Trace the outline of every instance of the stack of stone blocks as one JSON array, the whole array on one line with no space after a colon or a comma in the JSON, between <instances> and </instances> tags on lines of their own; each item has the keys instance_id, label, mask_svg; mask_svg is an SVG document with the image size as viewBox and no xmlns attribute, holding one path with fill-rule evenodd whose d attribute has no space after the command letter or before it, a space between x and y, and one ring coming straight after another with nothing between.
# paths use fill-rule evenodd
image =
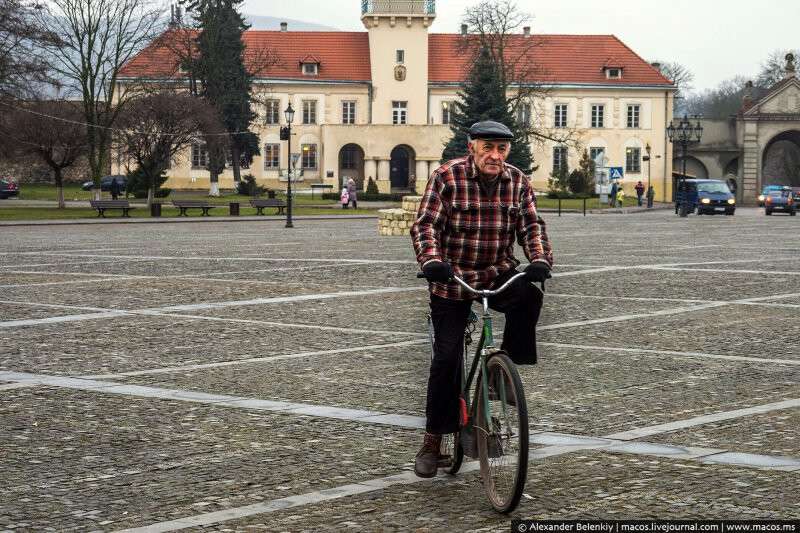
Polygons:
<instances>
[{"instance_id":1,"label":"stack of stone blocks","mask_svg":"<svg viewBox=\"0 0 800 533\"><path fill-rule=\"evenodd\" d=\"M387 209L379 210L379 235L386 236L398 236L409 235L410 229L416 218L422 196L404 196L402 200L401 208Z\"/></svg>"}]
</instances>

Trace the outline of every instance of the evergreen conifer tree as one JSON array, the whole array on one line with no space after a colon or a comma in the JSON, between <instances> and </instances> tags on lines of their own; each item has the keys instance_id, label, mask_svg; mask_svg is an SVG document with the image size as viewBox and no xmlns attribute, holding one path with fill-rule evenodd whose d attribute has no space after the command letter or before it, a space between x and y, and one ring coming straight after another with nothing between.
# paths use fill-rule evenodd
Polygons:
<instances>
[{"instance_id":1,"label":"evergreen conifer tree","mask_svg":"<svg viewBox=\"0 0 800 533\"><path fill-rule=\"evenodd\" d=\"M443 151L442 159L446 161L467 155L467 136L470 126L476 122L490 120L502 123L510 128L515 137L512 143L512 149L507 161L527 174L532 171L533 159L530 150L528 137L524 129L518 125L512 113L498 66L493 61L487 48L482 48L465 82L459 91L460 100L455 103L451 119L451 130L453 135Z\"/></svg>"},{"instance_id":2,"label":"evergreen conifer tree","mask_svg":"<svg viewBox=\"0 0 800 533\"><path fill-rule=\"evenodd\" d=\"M200 31L197 40L198 55L193 70L201 81L201 95L207 98L218 111L227 131L231 133L230 150L235 182L240 180L240 161L252 162L252 156L260 154L257 136L248 130L255 116L251 106L252 75L245 68L243 34L249 27L237 9L244 0L199 0L189 6L194 10ZM210 170L218 170L224 161L210 161ZM212 160L217 160L221 156L210 154Z\"/></svg>"}]
</instances>

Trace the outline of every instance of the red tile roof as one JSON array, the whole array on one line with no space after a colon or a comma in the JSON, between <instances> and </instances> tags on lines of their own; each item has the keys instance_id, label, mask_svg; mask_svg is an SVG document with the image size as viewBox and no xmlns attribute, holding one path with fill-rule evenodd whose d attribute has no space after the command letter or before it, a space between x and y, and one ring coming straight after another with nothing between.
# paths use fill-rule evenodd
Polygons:
<instances>
[{"instance_id":1,"label":"red tile roof","mask_svg":"<svg viewBox=\"0 0 800 533\"><path fill-rule=\"evenodd\" d=\"M527 50L535 68L528 81L543 83L563 83L613 85L671 85L670 81L613 35L516 35L511 38L510 54ZM246 46L246 61L253 66L260 51L270 50L279 61L269 68L263 77L279 79L361 81L370 81L371 77L368 32L289 32L250 30L243 35ZM469 66L469 56L458 49L463 37L459 34L430 34L429 39L429 83L450 83L463 81ZM186 34L172 30L163 34L124 66L120 76L157 78L179 76L176 72L177 57L168 44L184 38ZM319 74L315 76L303 76L300 63L309 56L319 60L320 65ZM619 79L607 79L603 68L611 63L623 68L623 77Z\"/></svg>"},{"instance_id":2,"label":"red tile roof","mask_svg":"<svg viewBox=\"0 0 800 533\"><path fill-rule=\"evenodd\" d=\"M269 50L277 58L277 63L269 67L265 77L283 79L369 81L371 76L368 36L367 32L289 32L250 30L244 33L246 62L251 66L261 61L259 51ZM171 50L176 47L167 43L185 40L185 34L169 30L129 61L122 69L120 75L124 77L145 77L149 78L172 77L176 71L177 55ZM300 63L310 55L320 62L319 75L309 76L302 74Z\"/></svg>"},{"instance_id":3,"label":"red tile roof","mask_svg":"<svg viewBox=\"0 0 800 533\"><path fill-rule=\"evenodd\" d=\"M613 85L671 85L670 81L613 35L533 35L529 37L514 35L510 40L508 57L517 58L524 52L532 59L531 77L527 81L542 83L563 83ZM469 55L460 51L459 43L464 39L460 34L430 34L429 39L429 79L430 83L443 82L459 82L464 78L469 67ZM623 67L622 79L607 79L603 66Z\"/></svg>"}]
</instances>

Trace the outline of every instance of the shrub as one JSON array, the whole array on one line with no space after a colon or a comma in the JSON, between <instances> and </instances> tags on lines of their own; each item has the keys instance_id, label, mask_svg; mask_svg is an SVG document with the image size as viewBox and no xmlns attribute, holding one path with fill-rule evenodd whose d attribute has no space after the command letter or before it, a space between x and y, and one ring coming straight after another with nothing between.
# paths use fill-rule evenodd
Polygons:
<instances>
[{"instance_id":1,"label":"shrub","mask_svg":"<svg viewBox=\"0 0 800 533\"><path fill-rule=\"evenodd\" d=\"M366 192L367 195L374 194L376 195L380 193L379 192L377 184L373 179L370 175L367 185L365 193Z\"/></svg>"},{"instance_id":2,"label":"shrub","mask_svg":"<svg viewBox=\"0 0 800 533\"><path fill-rule=\"evenodd\" d=\"M251 173L243 176L241 181L236 186L236 192L241 195L252 196L259 196L265 193L266 189L263 187L258 185L253 175Z\"/></svg>"}]
</instances>

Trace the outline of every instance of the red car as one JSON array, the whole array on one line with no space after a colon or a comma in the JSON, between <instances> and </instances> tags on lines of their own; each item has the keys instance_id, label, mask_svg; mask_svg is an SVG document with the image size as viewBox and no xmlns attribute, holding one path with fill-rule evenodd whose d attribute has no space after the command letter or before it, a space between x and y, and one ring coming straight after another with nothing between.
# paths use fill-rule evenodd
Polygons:
<instances>
[{"instance_id":1,"label":"red car","mask_svg":"<svg viewBox=\"0 0 800 533\"><path fill-rule=\"evenodd\" d=\"M6 199L12 196L19 196L19 186L16 181L9 177L0 177L0 199Z\"/></svg>"}]
</instances>

